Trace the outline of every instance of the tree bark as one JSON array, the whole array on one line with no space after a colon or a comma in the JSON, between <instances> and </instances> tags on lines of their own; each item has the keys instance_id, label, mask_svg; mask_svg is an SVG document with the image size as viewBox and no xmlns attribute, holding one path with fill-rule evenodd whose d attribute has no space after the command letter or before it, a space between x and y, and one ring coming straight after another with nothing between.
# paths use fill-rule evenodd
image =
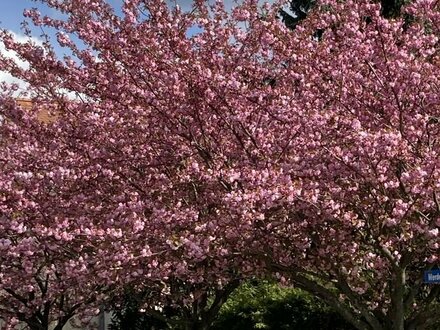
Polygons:
<instances>
[{"instance_id":1,"label":"tree bark","mask_svg":"<svg viewBox=\"0 0 440 330\"><path fill-rule=\"evenodd\" d=\"M405 330L405 306L404 301L405 293L406 277L406 273L404 268L396 267L391 299L392 303L392 315L391 315L393 323L392 330Z\"/></svg>"}]
</instances>

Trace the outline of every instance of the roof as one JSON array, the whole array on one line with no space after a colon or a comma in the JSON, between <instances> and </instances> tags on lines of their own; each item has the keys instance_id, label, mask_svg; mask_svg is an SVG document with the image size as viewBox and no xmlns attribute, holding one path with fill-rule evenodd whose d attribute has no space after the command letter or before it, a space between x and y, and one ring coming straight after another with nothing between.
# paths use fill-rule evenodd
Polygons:
<instances>
[{"instance_id":1,"label":"roof","mask_svg":"<svg viewBox=\"0 0 440 330\"><path fill-rule=\"evenodd\" d=\"M41 110L37 115L38 120L39 120L44 123L48 123L53 121L56 117L56 116L49 114L49 111L45 110ZM32 100L28 99L23 99L19 98L18 100L17 98L17 103L25 109L29 109L29 111L32 107Z\"/></svg>"}]
</instances>

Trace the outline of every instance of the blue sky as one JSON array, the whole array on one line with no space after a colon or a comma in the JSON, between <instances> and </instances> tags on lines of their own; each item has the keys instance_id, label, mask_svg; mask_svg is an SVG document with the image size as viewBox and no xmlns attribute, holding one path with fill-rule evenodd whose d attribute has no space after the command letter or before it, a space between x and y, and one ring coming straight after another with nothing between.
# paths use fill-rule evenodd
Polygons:
<instances>
[{"instance_id":1,"label":"blue sky","mask_svg":"<svg viewBox=\"0 0 440 330\"><path fill-rule=\"evenodd\" d=\"M57 14L54 10L49 8L41 3L30 0L0 0L0 27L10 30L19 35L21 32L20 23L24 20L23 13L24 9L37 7L43 15L47 15L52 17ZM190 9L192 4L192 0L176 0L183 9ZM124 0L106 0L116 8L116 12L120 12L120 7L123 1ZM35 29L33 33L36 38L41 34L41 30ZM225 0L226 4L232 2L231 0ZM32 24L30 26L32 29ZM50 31L46 31L50 33Z\"/></svg>"},{"instance_id":2,"label":"blue sky","mask_svg":"<svg viewBox=\"0 0 440 330\"><path fill-rule=\"evenodd\" d=\"M51 16L54 12L49 9L38 1L37 2L30 0L0 0L0 20L1 24L0 26L17 32L20 30L20 24L23 19L22 13L24 9L29 8L37 7L42 13ZM177 0L176 2L184 9L190 9L193 0ZM121 6L123 0L106 0L116 8ZM233 0L225 0L225 3L231 3Z\"/></svg>"},{"instance_id":3,"label":"blue sky","mask_svg":"<svg viewBox=\"0 0 440 330\"><path fill-rule=\"evenodd\" d=\"M39 3L32 2L28 0L8 0L6 1L0 1L0 17L1 27L11 30L15 32L20 32L20 24L23 20L22 12L26 8L30 8L34 7L43 8Z\"/></svg>"},{"instance_id":4,"label":"blue sky","mask_svg":"<svg viewBox=\"0 0 440 330\"><path fill-rule=\"evenodd\" d=\"M0 28L9 30L13 32L17 40L22 41L26 40L21 30L21 24L24 20L23 11L30 8L37 8L43 15L47 15L54 18L60 14L39 1L25 0L0 0ZM60 47L57 43L54 37L54 30L46 29L43 31L51 37L55 52L61 57L64 55L67 50ZM187 10L191 8L193 1L191 0L169 0L171 4L176 2L180 5L182 9ZM14 53L5 50L4 45L0 42L0 52L18 61L21 65L26 66L26 63L20 61ZM12 77L7 73L0 71L0 81L15 82L22 86L21 82ZM37 42L41 42L40 36L43 32L39 28L35 28L31 23L29 26L32 32L32 36ZM116 13L121 13L121 6L124 0L107 0L115 9ZM190 34L199 32L199 28L194 28L194 31L189 31ZM226 5L231 5L232 0L225 0ZM26 87L22 87L23 91Z\"/></svg>"},{"instance_id":5,"label":"blue sky","mask_svg":"<svg viewBox=\"0 0 440 330\"><path fill-rule=\"evenodd\" d=\"M24 20L23 13L23 9L35 7L40 8L43 13L49 13L48 9L43 7L38 3L32 2L29 0L0 0L0 27L14 32L17 36L22 35L20 27L20 23ZM5 81L9 83L14 82L20 85L22 90L26 89L23 85L23 83L14 78L8 74L0 71L0 81ZM4 45L0 43L0 52L4 54L17 60L21 65L25 65L25 63L19 61L17 57L13 53L9 52L4 49ZM41 33L34 33L36 37Z\"/></svg>"},{"instance_id":6,"label":"blue sky","mask_svg":"<svg viewBox=\"0 0 440 330\"><path fill-rule=\"evenodd\" d=\"M21 39L22 34L21 29L21 24L24 20L23 13L24 9L34 8L36 7L43 15L47 15L51 17L55 17L59 15L59 13L43 4L39 1L27 0L0 0L0 28L4 28L15 33L15 35ZM55 50L59 56L62 56L65 50L60 47L55 40L54 35L55 31L45 28L44 32L48 34L53 41L52 44ZM185 10L190 10L192 6L193 0L169 0L170 4L176 2ZM124 0L107 0L115 9L116 13L121 13L121 6ZM39 28L35 28L32 23L28 26L32 29L32 37L39 38L42 32ZM200 31L197 27L195 27L189 31L189 35L196 33ZM231 6L233 1L234 0L224 0L227 6ZM0 46L0 51L4 51L4 49Z\"/></svg>"},{"instance_id":7,"label":"blue sky","mask_svg":"<svg viewBox=\"0 0 440 330\"><path fill-rule=\"evenodd\" d=\"M8 29L13 31L16 33L20 33L20 24L23 20L23 10L30 8L38 8L41 13L52 17L55 13L55 11L42 4L39 2L28 0L0 0L0 27ZM120 7L123 0L107 0L116 7ZM37 35L39 34L37 31Z\"/></svg>"},{"instance_id":8,"label":"blue sky","mask_svg":"<svg viewBox=\"0 0 440 330\"><path fill-rule=\"evenodd\" d=\"M51 17L55 17L59 15L59 13L43 4L39 1L25 0L0 0L0 27L12 31L15 35L18 41L25 41L26 39L21 31L21 24L24 20L23 13L24 9L34 8L36 7L43 15L47 15ZM69 54L68 50L61 48L57 43L54 37L54 30L46 29L43 31L51 37L55 52L61 57L67 52ZM171 4L178 3L183 10L190 10L192 6L193 0L167 0ZM37 42L41 42L40 36L43 32L39 28L35 28L32 24L28 24L32 32L32 37L36 38ZM121 13L121 6L124 0L106 0L115 8L116 13ZM4 72L0 72L0 81L16 82L16 80ZM0 43L0 52L10 57L17 59L17 57L12 53L5 50L4 45ZM200 32L200 28L194 27L188 31L188 35L192 35ZM236 0L224 0L226 8L231 8ZM261 2L266 1L271 2L274 0L260 0ZM215 0L209 0L211 3Z\"/></svg>"},{"instance_id":9,"label":"blue sky","mask_svg":"<svg viewBox=\"0 0 440 330\"><path fill-rule=\"evenodd\" d=\"M23 14L23 10L31 8L37 8L43 15L47 15L53 17L59 14L54 10L39 2L28 0L0 0L0 27L9 30L13 32L18 40L25 41L26 39L21 31L21 23L24 19ZM0 81L15 82L19 84L23 91L25 88L22 83L8 74L0 71ZM56 42L53 37L54 35L54 31L46 30L45 31L53 40L52 44L59 56L62 56L65 52ZM14 54L5 50L3 45L0 42L0 52L15 59L25 67L25 63L20 61ZM38 28L33 28L32 24L29 25L32 31L32 36L39 39L42 31ZM107 0L119 8L123 0Z\"/></svg>"}]
</instances>

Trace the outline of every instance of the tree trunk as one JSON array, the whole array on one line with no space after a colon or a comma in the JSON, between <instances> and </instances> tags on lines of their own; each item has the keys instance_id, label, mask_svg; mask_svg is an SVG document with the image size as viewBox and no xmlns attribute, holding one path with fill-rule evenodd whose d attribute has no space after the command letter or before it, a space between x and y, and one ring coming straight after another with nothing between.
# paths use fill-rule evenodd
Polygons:
<instances>
[{"instance_id":1,"label":"tree trunk","mask_svg":"<svg viewBox=\"0 0 440 330\"><path fill-rule=\"evenodd\" d=\"M393 326L392 330L405 330L405 315L404 304L405 288L405 284L406 278L405 269L400 269L400 268L396 270L393 292L392 295L392 309L393 317L392 315L393 322Z\"/></svg>"},{"instance_id":2,"label":"tree trunk","mask_svg":"<svg viewBox=\"0 0 440 330\"><path fill-rule=\"evenodd\" d=\"M49 330L50 326L48 322L42 322L34 320L29 320L25 322L28 326L30 330ZM56 325L53 328L53 330L62 330L63 328L70 318L71 317L66 317L59 320L58 320Z\"/></svg>"},{"instance_id":3,"label":"tree trunk","mask_svg":"<svg viewBox=\"0 0 440 330\"><path fill-rule=\"evenodd\" d=\"M24 320L21 320L25 322L23 323L26 323L30 330L47 330L49 329L49 325L48 322L41 322L41 320L34 316L28 319Z\"/></svg>"},{"instance_id":4,"label":"tree trunk","mask_svg":"<svg viewBox=\"0 0 440 330\"><path fill-rule=\"evenodd\" d=\"M53 329L54 330L62 330L65 324L66 323L62 324L58 323Z\"/></svg>"},{"instance_id":5,"label":"tree trunk","mask_svg":"<svg viewBox=\"0 0 440 330\"><path fill-rule=\"evenodd\" d=\"M47 325L38 324L32 323L31 324L27 322L26 322L30 330L49 330L49 326Z\"/></svg>"},{"instance_id":6,"label":"tree trunk","mask_svg":"<svg viewBox=\"0 0 440 330\"><path fill-rule=\"evenodd\" d=\"M207 330L210 328L210 324L206 324L206 322L200 321L197 321L193 322L188 322L185 327L185 330Z\"/></svg>"}]
</instances>

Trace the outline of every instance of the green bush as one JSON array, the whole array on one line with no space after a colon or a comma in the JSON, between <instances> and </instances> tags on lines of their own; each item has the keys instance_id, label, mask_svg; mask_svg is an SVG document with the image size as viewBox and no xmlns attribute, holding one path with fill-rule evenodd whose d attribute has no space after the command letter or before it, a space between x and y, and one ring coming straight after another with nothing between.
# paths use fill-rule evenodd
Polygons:
<instances>
[{"instance_id":1,"label":"green bush","mask_svg":"<svg viewBox=\"0 0 440 330\"><path fill-rule=\"evenodd\" d=\"M325 303L298 289L286 288L281 287L277 284L253 281L243 284L230 298L223 307L212 329L219 330L225 329L232 330L263 329L299 329L304 330L308 329L337 330L354 329L346 322L334 311L328 307Z\"/></svg>"}]
</instances>

